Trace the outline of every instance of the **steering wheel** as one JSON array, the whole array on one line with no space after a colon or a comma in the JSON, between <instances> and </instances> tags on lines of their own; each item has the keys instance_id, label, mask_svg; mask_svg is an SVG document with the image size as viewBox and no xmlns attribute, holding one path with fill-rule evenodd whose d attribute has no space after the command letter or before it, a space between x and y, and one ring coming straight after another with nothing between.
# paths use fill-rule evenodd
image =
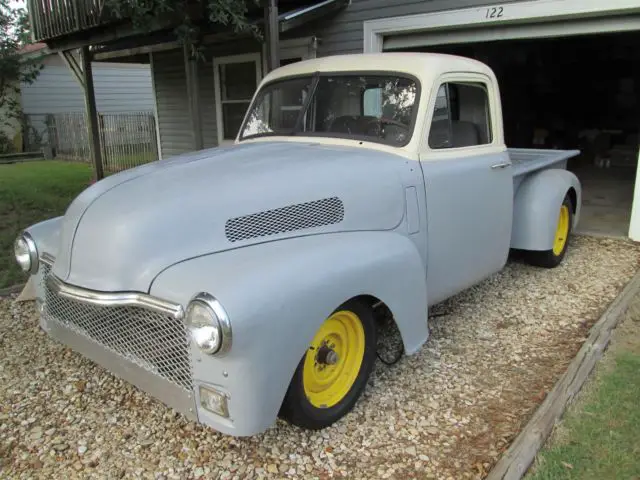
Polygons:
<instances>
[{"instance_id":1,"label":"steering wheel","mask_svg":"<svg viewBox=\"0 0 640 480\"><path fill-rule=\"evenodd\" d=\"M381 124L395 125L405 130L408 130L408 126L403 123L402 122L391 119L384 118L380 118L379 120Z\"/></svg>"},{"instance_id":2,"label":"steering wheel","mask_svg":"<svg viewBox=\"0 0 640 480\"><path fill-rule=\"evenodd\" d=\"M364 131L365 135L378 137L382 138L385 133L383 125L393 125L400 128L405 132L408 133L409 129L404 123L392 119L380 117L370 120L365 126Z\"/></svg>"}]
</instances>

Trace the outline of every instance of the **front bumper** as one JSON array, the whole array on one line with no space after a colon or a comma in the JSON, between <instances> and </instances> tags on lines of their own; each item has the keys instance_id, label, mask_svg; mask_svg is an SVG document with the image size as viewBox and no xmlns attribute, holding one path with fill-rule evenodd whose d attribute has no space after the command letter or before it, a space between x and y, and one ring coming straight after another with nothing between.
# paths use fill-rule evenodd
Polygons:
<instances>
[{"instance_id":1,"label":"front bumper","mask_svg":"<svg viewBox=\"0 0 640 480\"><path fill-rule=\"evenodd\" d=\"M237 425L232 418L224 418L203 408L199 397L201 385L231 398L230 392L218 383L209 383L205 378L195 381L193 373L194 358L200 364L202 360L201 355L193 345L185 328L182 307L145 294L116 294L91 291L62 283L51 272L54 259L45 256L35 277L36 299L40 315L40 326L53 338L59 341L192 420L198 421L224 433L239 434Z\"/></svg>"},{"instance_id":2,"label":"front bumper","mask_svg":"<svg viewBox=\"0 0 640 480\"><path fill-rule=\"evenodd\" d=\"M194 394L164 379L84 335L64 325L55 319L41 315L41 327L52 337L105 368L117 376L141 389L192 420L198 420L197 408Z\"/></svg>"},{"instance_id":3,"label":"front bumper","mask_svg":"<svg viewBox=\"0 0 640 480\"><path fill-rule=\"evenodd\" d=\"M112 372L117 376L136 386L192 420L198 420L196 402L194 392L190 344L184 323L182 307L147 295L127 293L120 294L96 292L64 284L52 274L53 258L44 254L41 260L36 283L36 295L39 306L41 327L52 337Z\"/></svg>"}]
</instances>

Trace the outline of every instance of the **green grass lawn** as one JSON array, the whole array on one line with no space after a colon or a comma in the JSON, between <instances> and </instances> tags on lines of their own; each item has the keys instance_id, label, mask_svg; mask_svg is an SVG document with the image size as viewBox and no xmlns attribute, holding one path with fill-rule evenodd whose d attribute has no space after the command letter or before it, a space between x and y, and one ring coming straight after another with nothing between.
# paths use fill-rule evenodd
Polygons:
<instances>
[{"instance_id":1,"label":"green grass lawn","mask_svg":"<svg viewBox=\"0 0 640 480\"><path fill-rule=\"evenodd\" d=\"M628 319L618 336L623 338L617 347L609 351L597 375L590 382L580 400L568 412L565 419L546 447L538 455L535 466L526 480L556 480L569 479L592 480L640 480L640 315L636 314L635 318Z\"/></svg>"},{"instance_id":2,"label":"green grass lawn","mask_svg":"<svg viewBox=\"0 0 640 480\"><path fill-rule=\"evenodd\" d=\"M91 167L87 164L56 161L38 161L4 165L0 165L0 288L20 283L26 280L26 276L15 263L13 251L13 243L17 235L23 228L43 220L63 214L70 202L89 185L92 175Z\"/></svg>"}]
</instances>

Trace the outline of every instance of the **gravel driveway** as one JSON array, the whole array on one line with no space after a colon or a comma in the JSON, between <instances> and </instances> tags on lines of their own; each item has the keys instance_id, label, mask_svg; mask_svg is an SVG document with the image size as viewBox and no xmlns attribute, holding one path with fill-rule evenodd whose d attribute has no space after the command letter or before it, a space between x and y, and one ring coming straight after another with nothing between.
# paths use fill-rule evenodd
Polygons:
<instances>
[{"instance_id":1,"label":"gravel driveway","mask_svg":"<svg viewBox=\"0 0 640 480\"><path fill-rule=\"evenodd\" d=\"M562 373L588 333L588 329L634 273L640 258L640 249L628 242L575 236L565 263L556 270L540 270L513 261L498 275L433 309L437 316L431 320L432 337L419 353L390 367L379 363L365 394L353 412L337 424L321 432L306 432L281 422L262 435L251 438L230 438L192 423L102 369L49 339L38 327L32 303L13 305L10 299L0 300L0 478L258 478L477 478L483 476Z\"/></svg>"}]
</instances>

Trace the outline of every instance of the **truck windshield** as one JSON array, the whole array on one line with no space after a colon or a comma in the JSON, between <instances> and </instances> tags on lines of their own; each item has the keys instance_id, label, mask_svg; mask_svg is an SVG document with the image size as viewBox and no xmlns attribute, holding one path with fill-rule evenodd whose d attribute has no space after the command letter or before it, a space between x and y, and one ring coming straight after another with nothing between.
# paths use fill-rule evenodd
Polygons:
<instances>
[{"instance_id":1,"label":"truck windshield","mask_svg":"<svg viewBox=\"0 0 640 480\"><path fill-rule=\"evenodd\" d=\"M321 74L279 80L267 85L258 93L240 130L240 140L271 135L302 135L346 138L380 142L396 146L402 146L409 142L413 126L419 91L417 81L413 79L394 75L340 74Z\"/></svg>"}]
</instances>

